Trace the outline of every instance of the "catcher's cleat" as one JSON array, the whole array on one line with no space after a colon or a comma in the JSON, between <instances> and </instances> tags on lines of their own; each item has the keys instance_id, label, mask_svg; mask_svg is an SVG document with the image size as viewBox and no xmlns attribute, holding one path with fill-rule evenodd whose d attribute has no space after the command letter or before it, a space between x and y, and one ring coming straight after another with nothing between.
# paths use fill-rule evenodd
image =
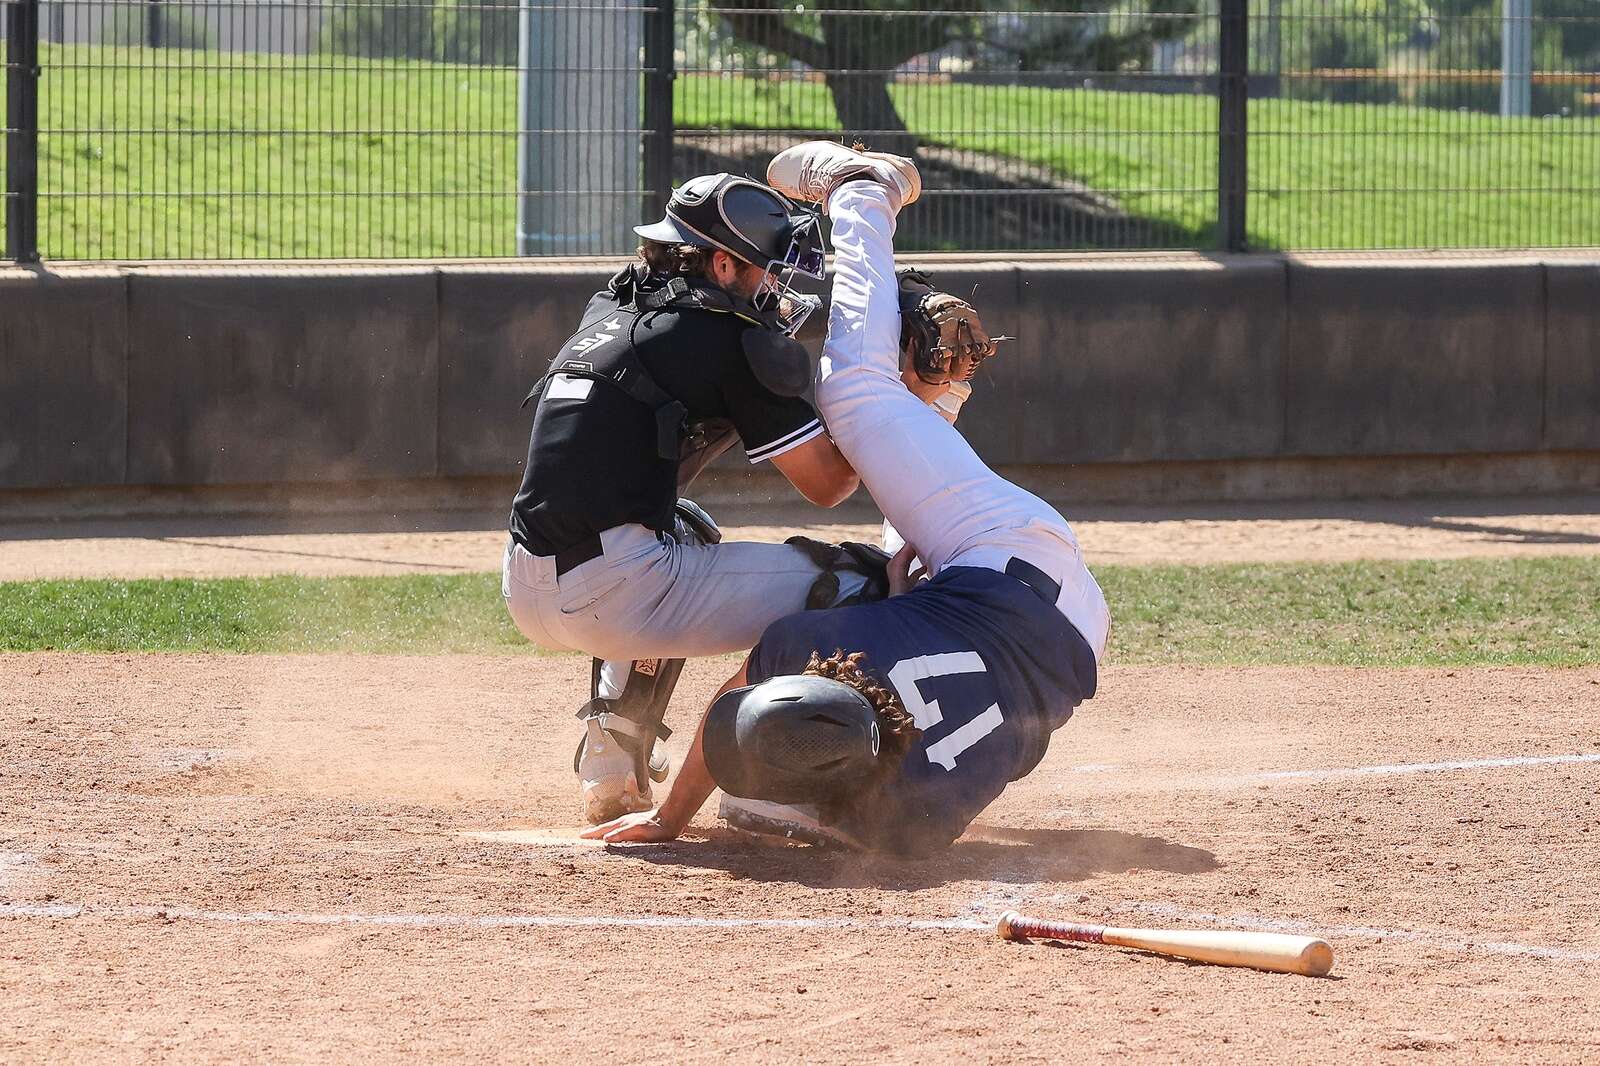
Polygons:
<instances>
[{"instance_id":1,"label":"catcher's cleat","mask_svg":"<svg viewBox=\"0 0 1600 1066\"><path fill-rule=\"evenodd\" d=\"M640 781L634 756L603 728L601 718L592 718L585 721L585 730L575 757L575 768L579 781L585 817L592 824L601 824L628 813L649 810L653 805L650 779ZM650 777L654 777L656 753L652 753ZM663 752L660 756L664 765L665 757Z\"/></svg>"},{"instance_id":2,"label":"catcher's cleat","mask_svg":"<svg viewBox=\"0 0 1600 1066\"><path fill-rule=\"evenodd\" d=\"M717 815L731 827L755 835L799 841L819 846L859 847L852 838L837 828L823 825L819 820L817 807L802 805L788 805L722 794Z\"/></svg>"},{"instance_id":3,"label":"catcher's cleat","mask_svg":"<svg viewBox=\"0 0 1600 1066\"><path fill-rule=\"evenodd\" d=\"M858 150L828 141L808 141L782 151L770 163L767 170L768 183L782 193L793 198L823 205L834 190L847 181L861 179L877 181L889 190L891 205L896 212L919 199L922 187L920 173L911 158L885 153Z\"/></svg>"}]
</instances>

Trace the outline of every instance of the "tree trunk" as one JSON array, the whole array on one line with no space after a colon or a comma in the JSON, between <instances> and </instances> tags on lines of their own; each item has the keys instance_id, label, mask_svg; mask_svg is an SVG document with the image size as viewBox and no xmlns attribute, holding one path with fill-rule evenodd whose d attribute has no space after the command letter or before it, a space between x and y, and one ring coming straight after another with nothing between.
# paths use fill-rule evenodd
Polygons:
<instances>
[{"instance_id":1,"label":"tree trunk","mask_svg":"<svg viewBox=\"0 0 1600 1066\"><path fill-rule=\"evenodd\" d=\"M898 112L888 90L888 76L880 71L826 73L825 82L833 98L846 144L858 140L871 149L909 156L915 154L916 140L909 132Z\"/></svg>"}]
</instances>

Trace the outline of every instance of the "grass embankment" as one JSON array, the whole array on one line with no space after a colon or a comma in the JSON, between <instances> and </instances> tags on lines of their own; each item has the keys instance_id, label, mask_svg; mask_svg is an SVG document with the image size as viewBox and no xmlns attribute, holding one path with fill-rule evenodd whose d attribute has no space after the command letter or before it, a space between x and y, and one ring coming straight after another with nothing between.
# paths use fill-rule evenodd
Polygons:
<instances>
[{"instance_id":1,"label":"grass embankment","mask_svg":"<svg viewBox=\"0 0 1600 1066\"><path fill-rule=\"evenodd\" d=\"M1124 664L1571 665L1600 663L1600 557L1305 565L1289 564L1186 567L1106 567L1098 570L1116 617L1111 661ZM294 578L140 581L53 581L0 584L0 650L462 653L530 653L504 614L496 575L416 576L375 578Z\"/></svg>"},{"instance_id":2,"label":"grass embankment","mask_svg":"<svg viewBox=\"0 0 1600 1066\"><path fill-rule=\"evenodd\" d=\"M1393 105L1334 104L1265 98L1248 104L1251 244L1265 248L1521 247L1600 243L1600 118L1525 119ZM951 84L903 84L891 90L908 127L927 140L1027 161L1114 197L1127 212L1205 236L1216 224L1217 104L1211 97L1069 89L1042 89ZM681 127L840 129L823 85L759 82L751 79L679 80L677 113Z\"/></svg>"},{"instance_id":3,"label":"grass embankment","mask_svg":"<svg viewBox=\"0 0 1600 1066\"><path fill-rule=\"evenodd\" d=\"M41 112L42 247L51 258L209 258L514 255L517 95L514 70L425 62L54 45L45 48ZM1404 107L1261 100L1250 104L1251 232L1261 247L1507 246L1600 243L1600 118L1520 119ZM922 139L1030 163L1113 196L1130 215L1174 225L1205 245L1215 218L1215 101L1207 97L909 82L892 90L905 120ZM684 133L708 129L838 130L831 99L820 83L687 74L677 80L676 118ZM578 197L624 188L620 175L595 173Z\"/></svg>"}]
</instances>

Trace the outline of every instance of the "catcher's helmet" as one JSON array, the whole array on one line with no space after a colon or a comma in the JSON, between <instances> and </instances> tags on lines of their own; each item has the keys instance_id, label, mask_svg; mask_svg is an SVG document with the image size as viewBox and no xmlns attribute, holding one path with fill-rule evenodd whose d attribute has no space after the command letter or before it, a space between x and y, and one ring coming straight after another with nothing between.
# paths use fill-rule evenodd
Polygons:
<instances>
[{"instance_id":1,"label":"catcher's helmet","mask_svg":"<svg viewBox=\"0 0 1600 1066\"><path fill-rule=\"evenodd\" d=\"M820 301L791 287L797 272L819 280L824 277L826 248L818 215L798 209L774 189L751 179L721 173L694 177L672 193L662 221L633 228L635 233L648 240L717 248L769 272L751 299L759 308L777 310L783 330L792 336Z\"/></svg>"},{"instance_id":2,"label":"catcher's helmet","mask_svg":"<svg viewBox=\"0 0 1600 1066\"><path fill-rule=\"evenodd\" d=\"M779 676L757 685L730 690L714 702L706 718L702 736L703 753L710 774L718 786L731 795L788 804L820 804L850 793L872 774L879 761L881 744L877 713L864 695L842 682L814 675Z\"/></svg>"}]
</instances>

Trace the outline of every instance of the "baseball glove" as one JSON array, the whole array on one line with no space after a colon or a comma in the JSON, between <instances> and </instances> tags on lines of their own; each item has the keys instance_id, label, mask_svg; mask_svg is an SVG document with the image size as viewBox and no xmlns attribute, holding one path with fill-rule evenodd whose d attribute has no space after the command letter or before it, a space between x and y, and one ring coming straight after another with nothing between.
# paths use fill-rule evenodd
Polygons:
<instances>
[{"instance_id":1,"label":"baseball glove","mask_svg":"<svg viewBox=\"0 0 1600 1066\"><path fill-rule=\"evenodd\" d=\"M898 272L902 351L908 352L912 368L923 381L930 384L969 380L983 361L995 354L997 341L1009 338L990 338L976 309L965 299L936 290L927 275L911 267Z\"/></svg>"}]
</instances>

